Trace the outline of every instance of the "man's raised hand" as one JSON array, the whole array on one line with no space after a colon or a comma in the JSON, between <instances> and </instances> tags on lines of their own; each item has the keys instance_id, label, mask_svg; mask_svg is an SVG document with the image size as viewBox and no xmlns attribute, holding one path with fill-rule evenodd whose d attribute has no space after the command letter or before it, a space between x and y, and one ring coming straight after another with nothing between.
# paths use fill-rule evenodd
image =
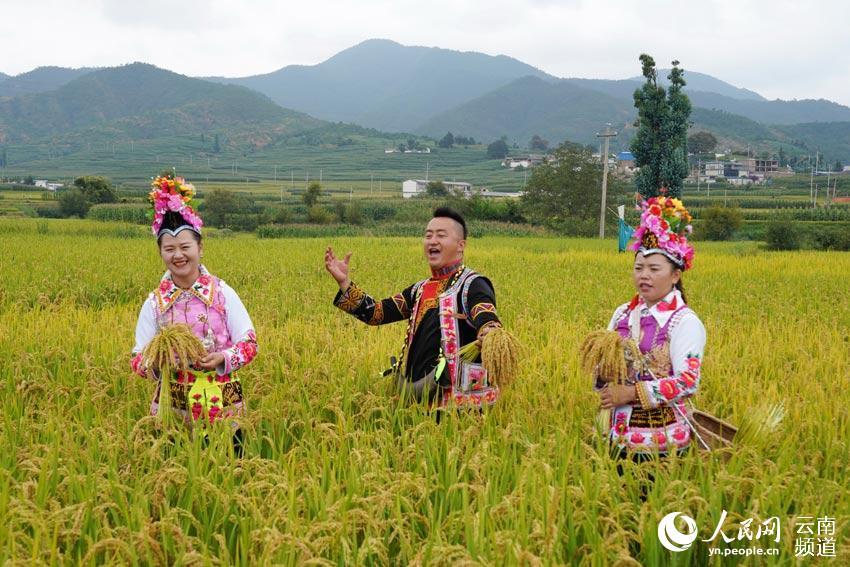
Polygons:
<instances>
[{"instance_id":1,"label":"man's raised hand","mask_svg":"<svg viewBox=\"0 0 850 567\"><path fill-rule=\"evenodd\" d=\"M347 290L351 283L349 276L349 264L352 253L350 252L341 260L335 256L332 247L328 246L325 253L325 265L326 269L337 282L342 292Z\"/></svg>"}]
</instances>

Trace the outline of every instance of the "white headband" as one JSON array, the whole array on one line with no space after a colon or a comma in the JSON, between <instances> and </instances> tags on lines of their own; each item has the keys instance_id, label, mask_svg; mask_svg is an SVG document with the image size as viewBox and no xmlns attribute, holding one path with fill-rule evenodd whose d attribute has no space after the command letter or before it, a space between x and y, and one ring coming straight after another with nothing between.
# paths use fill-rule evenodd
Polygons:
<instances>
[{"instance_id":1,"label":"white headband","mask_svg":"<svg viewBox=\"0 0 850 567\"><path fill-rule=\"evenodd\" d=\"M175 237L184 230L191 230L195 232L199 235L201 234L199 230L197 230L192 226L188 224L184 224L173 230L166 228L161 228L158 233L157 238L161 237L165 234L169 234L173 237Z\"/></svg>"},{"instance_id":2,"label":"white headband","mask_svg":"<svg viewBox=\"0 0 850 567\"><path fill-rule=\"evenodd\" d=\"M654 254L661 254L668 258L671 261L678 267L683 270L684 266L684 261L674 256L665 250L660 248L654 248L648 249L641 247L636 251L642 253L645 257Z\"/></svg>"}]
</instances>

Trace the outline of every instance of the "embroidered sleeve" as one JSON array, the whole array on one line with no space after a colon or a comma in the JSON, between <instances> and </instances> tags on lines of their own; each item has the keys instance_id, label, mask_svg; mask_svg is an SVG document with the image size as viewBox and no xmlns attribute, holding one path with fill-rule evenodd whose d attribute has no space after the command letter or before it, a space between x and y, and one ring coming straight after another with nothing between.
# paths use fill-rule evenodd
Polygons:
<instances>
[{"instance_id":1,"label":"embroidered sleeve","mask_svg":"<svg viewBox=\"0 0 850 567\"><path fill-rule=\"evenodd\" d=\"M412 301L411 294L412 286L391 297L377 301L365 292L353 281L345 292L338 292L334 300L334 305L345 312L370 325L380 325L405 320L410 316Z\"/></svg>"},{"instance_id":2,"label":"embroidered sleeve","mask_svg":"<svg viewBox=\"0 0 850 567\"><path fill-rule=\"evenodd\" d=\"M155 311L153 296L150 296L144 303L140 311L135 332L135 343L132 352L132 357L130 363L131 368L134 373L143 377L148 377L147 370L143 364L142 352L154 337L158 329Z\"/></svg>"},{"instance_id":3,"label":"embroidered sleeve","mask_svg":"<svg viewBox=\"0 0 850 567\"><path fill-rule=\"evenodd\" d=\"M673 371L673 377L638 382L638 396L642 406L646 408L654 408L667 404L679 402L695 394L699 386L702 361L706 337L705 328L696 315L687 315L678 325L671 330L670 347L670 353Z\"/></svg>"},{"instance_id":4,"label":"embroidered sleeve","mask_svg":"<svg viewBox=\"0 0 850 567\"><path fill-rule=\"evenodd\" d=\"M469 311L468 315L473 326L478 330L488 324L500 322L496 309L496 305L495 292L489 282L484 277L479 277L471 283L467 300L467 304L469 307Z\"/></svg>"},{"instance_id":5,"label":"embroidered sleeve","mask_svg":"<svg viewBox=\"0 0 850 567\"><path fill-rule=\"evenodd\" d=\"M224 364L219 366L216 370L219 375L229 374L250 363L255 357L258 351L258 345L256 335L252 321L240 298L233 289L223 282L220 282L222 295L224 295L228 329L233 342L232 346L222 352L225 358Z\"/></svg>"}]
</instances>

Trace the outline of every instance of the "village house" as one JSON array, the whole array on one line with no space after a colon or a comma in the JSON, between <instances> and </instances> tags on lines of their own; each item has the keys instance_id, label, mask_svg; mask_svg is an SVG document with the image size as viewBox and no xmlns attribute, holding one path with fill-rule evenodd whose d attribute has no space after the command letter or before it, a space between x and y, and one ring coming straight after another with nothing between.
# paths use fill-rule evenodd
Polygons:
<instances>
[{"instance_id":1,"label":"village house","mask_svg":"<svg viewBox=\"0 0 850 567\"><path fill-rule=\"evenodd\" d=\"M428 184L433 181L425 180L407 180L402 183L402 197L409 198L426 193ZM469 196L472 194L472 184L467 182L441 181L447 190L453 193Z\"/></svg>"}]
</instances>

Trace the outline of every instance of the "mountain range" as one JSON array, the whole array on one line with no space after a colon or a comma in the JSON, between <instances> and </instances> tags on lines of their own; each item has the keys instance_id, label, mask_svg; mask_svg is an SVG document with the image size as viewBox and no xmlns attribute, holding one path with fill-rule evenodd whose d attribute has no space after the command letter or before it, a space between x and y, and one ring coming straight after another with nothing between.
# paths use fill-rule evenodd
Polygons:
<instances>
[{"instance_id":1,"label":"mountain range","mask_svg":"<svg viewBox=\"0 0 850 567\"><path fill-rule=\"evenodd\" d=\"M612 80L555 77L514 58L430 47L405 46L385 39L362 42L314 66L291 65L267 74L235 78L216 77L192 78L140 63L118 67L70 69L46 66L14 77L0 74L0 144L18 144L82 136L86 131L140 138L166 136L170 132L219 133L252 145L268 144L283 135L314 130L350 130L353 126L329 123L343 122L383 131L404 132L437 138L449 131L488 142L502 136L523 147L534 134L556 143L566 140L593 144L596 132L608 121L622 133L616 144L624 148L634 128L633 94L643 78ZM804 153L817 147L838 159L850 160L850 108L827 100L768 100L754 91L732 85L714 77L685 69L686 91L693 105L692 130L711 130L724 144L775 150L780 144ZM668 71L658 70L662 83Z\"/></svg>"},{"instance_id":2,"label":"mountain range","mask_svg":"<svg viewBox=\"0 0 850 567\"><path fill-rule=\"evenodd\" d=\"M57 89L12 97L0 98L0 144L31 143L39 140L60 138L96 127L124 135L132 139L164 137L177 133L184 134L227 132L231 135L250 131L257 139L287 130L298 131L321 126L322 122L305 114L282 108L261 94L243 87L217 84L181 75L142 63L136 63L119 67L94 70L68 82Z\"/></svg>"}]
</instances>

